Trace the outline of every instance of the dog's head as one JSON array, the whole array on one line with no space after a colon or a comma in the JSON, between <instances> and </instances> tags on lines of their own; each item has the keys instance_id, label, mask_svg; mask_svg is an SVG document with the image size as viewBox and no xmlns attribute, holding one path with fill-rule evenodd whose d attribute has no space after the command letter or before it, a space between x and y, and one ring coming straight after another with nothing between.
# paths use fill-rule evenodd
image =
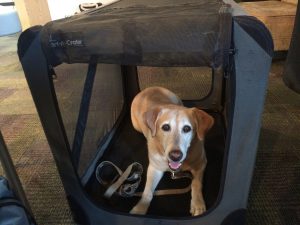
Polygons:
<instances>
[{"instance_id":1,"label":"dog's head","mask_svg":"<svg viewBox=\"0 0 300 225\"><path fill-rule=\"evenodd\" d=\"M185 159L190 145L194 137L196 137L200 140L204 140L204 137L207 131L213 126L214 120L210 115L203 111L196 108L175 107L177 108L168 108L164 109L156 108L149 111L144 114L144 121L151 133L152 138L159 143L163 150L162 155L163 153L168 160L170 169L174 170L178 170Z\"/></svg>"}]
</instances>

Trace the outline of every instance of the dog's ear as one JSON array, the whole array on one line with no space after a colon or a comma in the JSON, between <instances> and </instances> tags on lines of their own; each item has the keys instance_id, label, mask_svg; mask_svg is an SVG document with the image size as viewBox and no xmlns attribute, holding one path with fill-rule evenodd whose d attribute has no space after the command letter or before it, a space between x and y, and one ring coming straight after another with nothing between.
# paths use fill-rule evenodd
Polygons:
<instances>
[{"instance_id":1,"label":"dog's ear","mask_svg":"<svg viewBox=\"0 0 300 225\"><path fill-rule=\"evenodd\" d=\"M155 108L153 109L152 109L144 113L143 116L144 122L149 129L150 129L152 137L154 137L156 134L156 124L158 116L159 115L161 110L159 108Z\"/></svg>"},{"instance_id":2,"label":"dog's ear","mask_svg":"<svg viewBox=\"0 0 300 225\"><path fill-rule=\"evenodd\" d=\"M196 108L192 108L192 110L194 114L196 124L196 128L197 134L199 140L204 140L204 137L208 130L213 126L214 122L214 118L205 112Z\"/></svg>"}]
</instances>

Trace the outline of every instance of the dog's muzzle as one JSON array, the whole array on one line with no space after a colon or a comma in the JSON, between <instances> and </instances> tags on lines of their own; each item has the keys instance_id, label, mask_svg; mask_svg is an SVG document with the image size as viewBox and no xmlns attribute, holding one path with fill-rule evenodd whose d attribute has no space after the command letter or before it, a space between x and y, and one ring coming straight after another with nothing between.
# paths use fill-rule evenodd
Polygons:
<instances>
[{"instance_id":1,"label":"dog's muzzle","mask_svg":"<svg viewBox=\"0 0 300 225\"><path fill-rule=\"evenodd\" d=\"M183 156L183 153L179 150L174 150L170 151L168 155L169 159L169 163L168 164L170 168L170 169L175 171L179 169L182 164L181 162L180 162Z\"/></svg>"}]
</instances>

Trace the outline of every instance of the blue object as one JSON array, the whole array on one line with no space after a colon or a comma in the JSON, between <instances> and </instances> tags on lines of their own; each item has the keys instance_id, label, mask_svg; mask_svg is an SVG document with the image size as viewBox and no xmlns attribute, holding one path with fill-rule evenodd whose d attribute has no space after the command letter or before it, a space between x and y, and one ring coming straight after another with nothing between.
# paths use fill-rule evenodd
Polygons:
<instances>
[{"instance_id":1,"label":"blue object","mask_svg":"<svg viewBox=\"0 0 300 225\"><path fill-rule=\"evenodd\" d=\"M12 191L8 186L8 182L5 178L0 176L0 224L3 225L35 225L32 221L31 216L27 213L26 209L20 201L16 199L13 192Z\"/></svg>"}]
</instances>

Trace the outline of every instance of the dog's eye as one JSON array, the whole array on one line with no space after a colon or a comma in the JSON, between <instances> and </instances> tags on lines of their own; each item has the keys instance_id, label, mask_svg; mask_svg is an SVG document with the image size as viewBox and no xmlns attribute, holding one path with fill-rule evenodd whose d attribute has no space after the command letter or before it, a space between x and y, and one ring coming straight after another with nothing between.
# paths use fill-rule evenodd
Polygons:
<instances>
[{"instance_id":1,"label":"dog's eye","mask_svg":"<svg viewBox=\"0 0 300 225\"><path fill-rule=\"evenodd\" d=\"M162 126L162 130L165 131L170 131L170 125L169 124L165 124Z\"/></svg>"},{"instance_id":2,"label":"dog's eye","mask_svg":"<svg viewBox=\"0 0 300 225\"><path fill-rule=\"evenodd\" d=\"M183 130L184 133L187 133L191 131L191 127L187 125L185 125L182 130Z\"/></svg>"}]
</instances>

